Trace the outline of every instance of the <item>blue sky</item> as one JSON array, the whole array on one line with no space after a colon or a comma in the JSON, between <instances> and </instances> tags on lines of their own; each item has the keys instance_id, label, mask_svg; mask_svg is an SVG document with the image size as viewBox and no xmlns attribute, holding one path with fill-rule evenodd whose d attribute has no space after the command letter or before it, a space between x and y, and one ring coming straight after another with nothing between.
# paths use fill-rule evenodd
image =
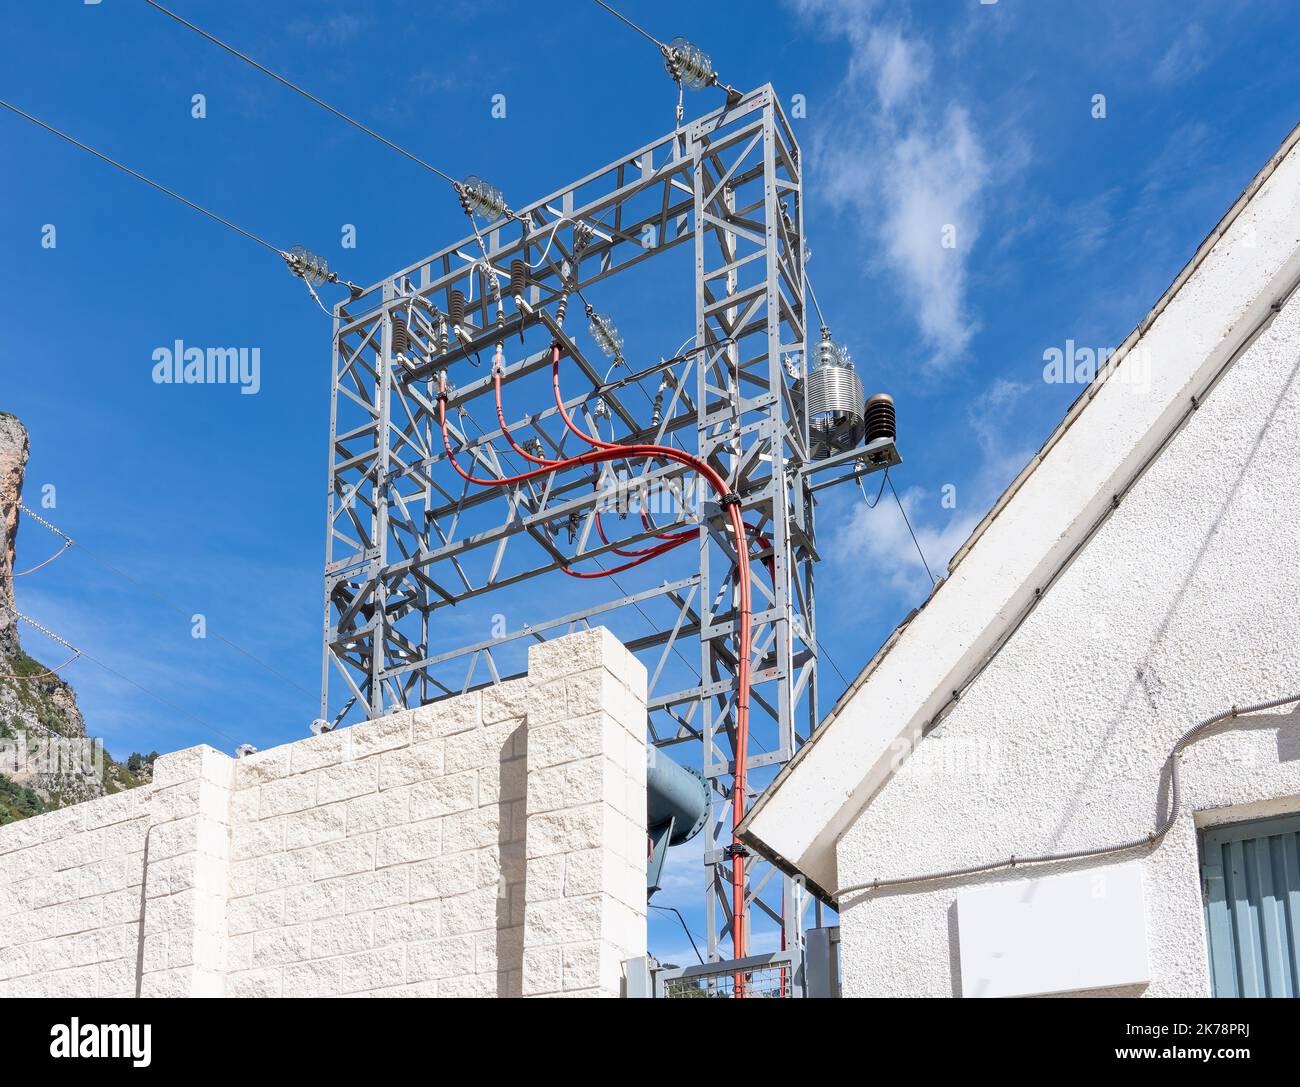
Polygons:
<instances>
[{"instance_id":1,"label":"blue sky","mask_svg":"<svg viewBox=\"0 0 1300 1087\"><path fill-rule=\"evenodd\" d=\"M786 103L805 95L808 116L793 121L804 150L811 275L835 335L850 347L868 388L896 395L904 463L894 477L936 571L1078 395L1078 386L1043 382L1043 353L1056 346L1114 347L1137 323L1298 118L1294 5L1279 2L1159 2L750 0L709 4L625 0L624 9L664 40L681 33L709 49L724 80L744 89L770 80ZM27 503L56 488L51 520L180 611L74 551L19 585L19 606L170 705L86 660L69 670L90 728L116 753L246 741L263 748L305 735L318 691L329 381L328 322L273 256L7 113L0 117L0 408L20 415L32 434ZM463 235L464 215L439 181L134 0L8 2L0 44L1 95L285 248L299 243L323 253L344 276L368 284ZM520 206L671 128L674 92L653 50L592 4L478 3L176 0L178 10L455 175L483 174ZM819 630L830 657L850 679L928 587L897 508L843 488L820 506ZM154 385L152 351L174 342L261 348L262 390L252 397L230 387ZM663 343L635 299L608 296L639 352L669 354L682 337ZM687 908L698 933L698 869L688 847L673 863L664 901ZM45 557L56 542L30 523L20 533L19 569ZM59 650L24 630L28 652L52 663ZM844 686L834 667L823 667L824 707ZM276 676L231 648L218 634L275 666ZM190 637L193 612L207 616L208 639ZM687 101L692 114L717 104L709 91ZM356 225L357 248L341 248L342 224ZM656 934L689 958L666 921ZM191 117L191 96L202 93L208 116ZM506 95L506 118L490 115L495 94ZM41 247L46 223L57 229L57 248ZM458 615L454 635L484 616Z\"/></svg>"}]
</instances>

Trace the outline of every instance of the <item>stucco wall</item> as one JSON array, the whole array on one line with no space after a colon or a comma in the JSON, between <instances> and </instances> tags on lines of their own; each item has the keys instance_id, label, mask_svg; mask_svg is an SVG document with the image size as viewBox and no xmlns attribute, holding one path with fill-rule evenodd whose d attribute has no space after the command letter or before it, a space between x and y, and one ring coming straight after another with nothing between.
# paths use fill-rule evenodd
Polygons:
<instances>
[{"instance_id":1,"label":"stucco wall","mask_svg":"<svg viewBox=\"0 0 1300 1087\"><path fill-rule=\"evenodd\" d=\"M428 996L617 995L622 960L645 954L645 669L608 632L598 628L532 647L528 677L235 760L205 747L160 757L152 786L0 828L0 995L231 996L421 995Z\"/></svg>"},{"instance_id":2,"label":"stucco wall","mask_svg":"<svg viewBox=\"0 0 1300 1087\"><path fill-rule=\"evenodd\" d=\"M958 703L836 843L840 886L1131 839L1154 828L1168 798L1161 765L1181 732L1219 710L1300 690L1300 306L1294 300L1238 362ZM1197 826L1300 809L1300 716L1276 713L1246 720L1196 743L1183 758L1184 815L1161 845L1139 857L1144 869L1151 980L1146 995L1208 995L1209 985L1200 889ZM956 995L960 988L954 903L958 890L973 883L1024 879L1025 872L884 891L852 899L842 914L843 981L848 995Z\"/></svg>"}]
</instances>

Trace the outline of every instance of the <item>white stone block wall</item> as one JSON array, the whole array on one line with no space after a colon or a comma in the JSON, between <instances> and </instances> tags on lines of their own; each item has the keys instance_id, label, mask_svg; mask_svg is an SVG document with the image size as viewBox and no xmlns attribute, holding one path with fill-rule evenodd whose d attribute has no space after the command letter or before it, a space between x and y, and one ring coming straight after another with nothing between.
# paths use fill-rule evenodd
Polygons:
<instances>
[{"instance_id":1,"label":"white stone block wall","mask_svg":"<svg viewBox=\"0 0 1300 1087\"><path fill-rule=\"evenodd\" d=\"M223 996L230 831L229 819L234 761L205 745L164 756L156 760L149 804L151 821L145 843L144 912L142 928L140 996L150 997Z\"/></svg>"},{"instance_id":2,"label":"white stone block wall","mask_svg":"<svg viewBox=\"0 0 1300 1087\"><path fill-rule=\"evenodd\" d=\"M289 996L384 995L443 996L619 995L622 960L645 954L645 668L606 631L598 628L534 646L525 678L234 760L203 746L161 757L151 786L0 828L0 995Z\"/></svg>"},{"instance_id":3,"label":"white stone block wall","mask_svg":"<svg viewBox=\"0 0 1300 1087\"><path fill-rule=\"evenodd\" d=\"M562 641L534 646L529 656L530 676L555 676L532 688L528 710L525 950L522 987L526 996L619 995L623 960L644 954L646 915L646 791L644 667L603 629L574 657Z\"/></svg>"},{"instance_id":4,"label":"white stone block wall","mask_svg":"<svg viewBox=\"0 0 1300 1087\"><path fill-rule=\"evenodd\" d=\"M0 827L0 996L49 997L134 997L137 993L145 843L151 820L149 791L140 790L99 799Z\"/></svg>"}]
</instances>

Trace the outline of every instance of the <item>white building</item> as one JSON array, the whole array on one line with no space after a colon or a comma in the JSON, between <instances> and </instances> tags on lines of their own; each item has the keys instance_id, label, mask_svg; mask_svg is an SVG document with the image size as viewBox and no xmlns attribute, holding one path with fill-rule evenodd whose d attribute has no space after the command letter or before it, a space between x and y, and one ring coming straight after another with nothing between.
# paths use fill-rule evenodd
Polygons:
<instances>
[{"instance_id":1,"label":"white building","mask_svg":"<svg viewBox=\"0 0 1300 1087\"><path fill-rule=\"evenodd\" d=\"M947 579L885 645L743 825L746 839L841 909L841 974L846 995L982 995L1087 992L1132 995L1297 995L1300 970L1300 514L1300 207L1300 129L1296 130L1245 192L953 559ZM1137 848L1041 863L1009 860L1100 850L1139 839ZM1170 755L1187 730L1224 710L1229 714ZM1285 698L1284 705L1233 717L1231 709ZM1181 783L1176 808L1170 790L1174 765Z\"/></svg>"}]
</instances>

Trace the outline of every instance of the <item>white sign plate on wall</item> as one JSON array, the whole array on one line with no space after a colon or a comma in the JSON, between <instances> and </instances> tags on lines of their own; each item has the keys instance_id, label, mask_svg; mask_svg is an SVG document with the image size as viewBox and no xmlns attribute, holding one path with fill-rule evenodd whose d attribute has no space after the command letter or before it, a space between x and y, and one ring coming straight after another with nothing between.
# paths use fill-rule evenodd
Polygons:
<instances>
[{"instance_id":1,"label":"white sign plate on wall","mask_svg":"<svg viewBox=\"0 0 1300 1087\"><path fill-rule=\"evenodd\" d=\"M962 991L964 997L1003 997L1040 995L1145 984L1150 981L1141 864L1130 864L964 890L956 896Z\"/></svg>"}]
</instances>

